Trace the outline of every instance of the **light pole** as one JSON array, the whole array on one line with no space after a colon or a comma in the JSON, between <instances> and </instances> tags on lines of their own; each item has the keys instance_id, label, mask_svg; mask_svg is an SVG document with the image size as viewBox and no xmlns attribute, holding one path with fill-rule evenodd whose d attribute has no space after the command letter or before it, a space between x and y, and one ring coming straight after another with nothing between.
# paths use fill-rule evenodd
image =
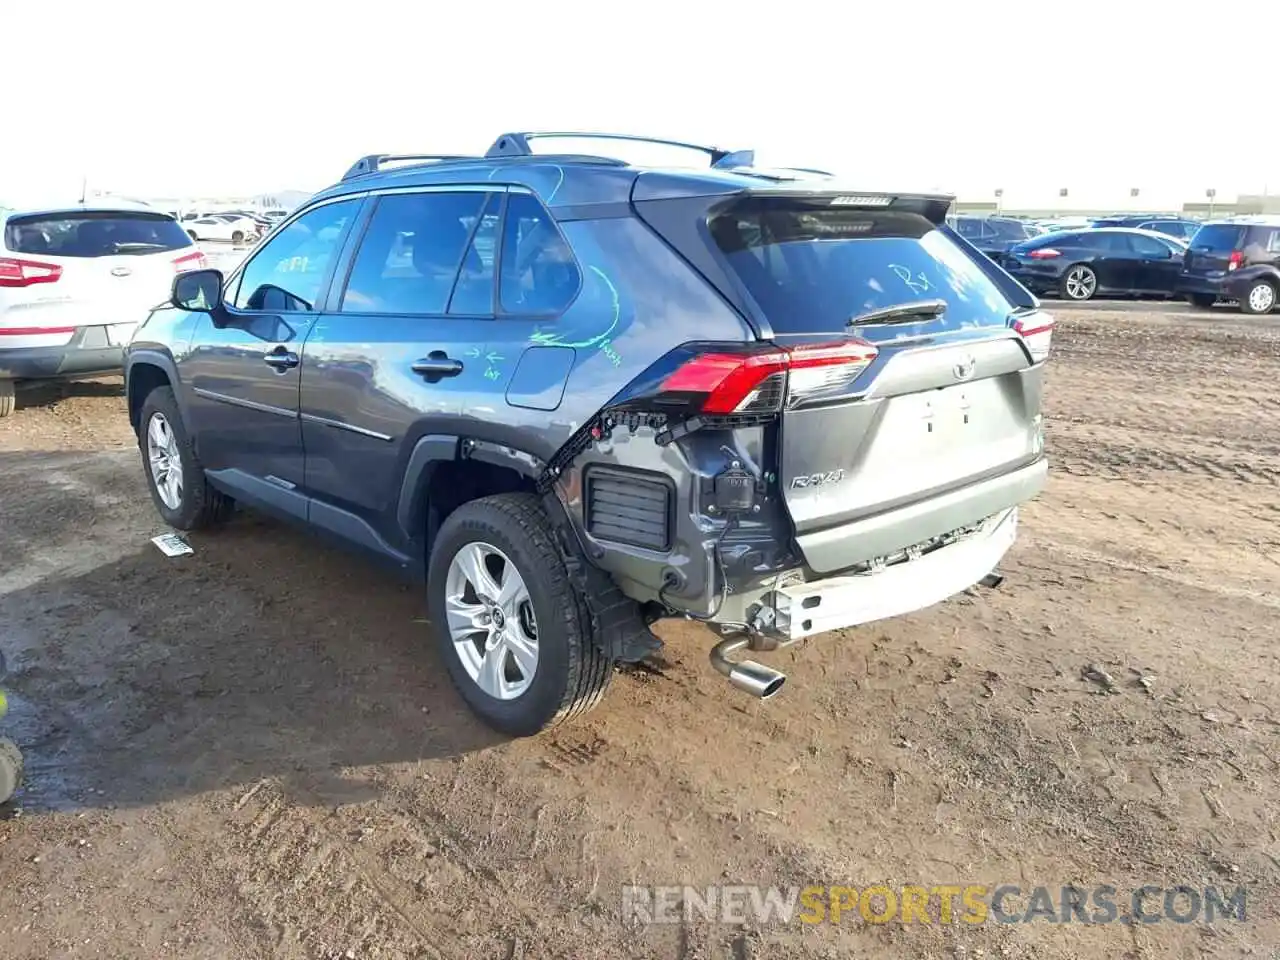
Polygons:
<instances>
[{"instance_id":1,"label":"light pole","mask_svg":"<svg viewBox=\"0 0 1280 960\"><path fill-rule=\"evenodd\" d=\"M1209 208L1208 215L1211 220L1213 218L1214 210L1214 199L1216 196L1216 188L1207 188L1205 194L1209 201Z\"/></svg>"},{"instance_id":2,"label":"light pole","mask_svg":"<svg viewBox=\"0 0 1280 960\"><path fill-rule=\"evenodd\" d=\"M1002 213L1002 206L1003 188L995 188L994 195L997 200L997 214Z\"/></svg>"}]
</instances>

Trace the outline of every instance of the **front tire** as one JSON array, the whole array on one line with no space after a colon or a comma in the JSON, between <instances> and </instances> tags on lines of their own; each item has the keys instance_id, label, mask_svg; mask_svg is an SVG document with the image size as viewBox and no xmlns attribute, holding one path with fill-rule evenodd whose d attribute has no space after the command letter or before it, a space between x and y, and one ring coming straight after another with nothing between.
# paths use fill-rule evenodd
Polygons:
<instances>
[{"instance_id":1,"label":"front tire","mask_svg":"<svg viewBox=\"0 0 1280 960\"><path fill-rule=\"evenodd\" d=\"M10 380L0 380L0 418L8 417L13 413L16 405L16 394L14 381Z\"/></svg>"},{"instance_id":2,"label":"front tire","mask_svg":"<svg viewBox=\"0 0 1280 960\"><path fill-rule=\"evenodd\" d=\"M238 245L243 243L245 239L245 234L241 231L234 231L232 234L231 239L233 243Z\"/></svg>"},{"instance_id":3,"label":"front tire","mask_svg":"<svg viewBox=\"0 0 1280 960\"><path fill-rule=\"evenodd\" d=\"M149 489L157 510L169 525L180 530L200 529L225 521L231 514L234 501L209 485L186 430L172 389L166 386L154 389L144 401L140 415L139 444Z\"/></svg>"},{"instance_id":4,"label":"front tire","mask_svg":"<svg viewBox=\"0 0 1280 960\"><path fill-rule=\"evenodd\" d=\"M584 713L599 702L612 677L613 663L594 641L590 613L569 576L550 521L536 496L529 494L502 494L473 501L458 508L443 522L432 551L428 576L428 601L437 647L455 686L470 708L491 727L510 736L529 736Z\"/></svg>"},{"instance_id":5,"label":"front tire","mask_svg":"<svg viewBox=\"0 0 1280 960\"><path fill-rule=\"evenodd\" d=\"M1090 300L1096 292L1098 283L1096 275L1091 268L1083 264L1074 264L1063 275L1060 286L1061 295L1071 301L1082 302Z\"/></svg>"},{"instance_id":6,"label":"front tire","mask_svg":"<svg viewBox=\"0 0 1280 960\"><path fill-rule=\"evenodd\" d=\"M1276 287L1267 280L1259 280L1252 284L1246 294L1239 300L1241 309L1245 313L1255 315L1269 314L1275 307L1277 299Z\"/></svg>"}]
</instances>

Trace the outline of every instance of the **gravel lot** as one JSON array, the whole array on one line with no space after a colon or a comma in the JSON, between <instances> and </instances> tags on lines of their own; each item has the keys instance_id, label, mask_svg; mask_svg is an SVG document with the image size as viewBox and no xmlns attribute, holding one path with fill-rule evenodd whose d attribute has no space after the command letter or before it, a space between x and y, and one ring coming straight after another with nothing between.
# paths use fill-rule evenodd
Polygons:
<instances>
[{"instance_id":1,"label":"gravel lot","mask_svg":"<svg viewBox=\"0 0 1280 960\"><path fill-rule=\"evenodd\" d=\"M503 743L470 718L425 640L421 592L288 526L241 512L225 531L192 537L195 556L166 560L147 540L162 529L146 494L118 378L20 393L18 412L0 425L0 641L10 658L13 710L3 727L27 749L30 770L19 817L0 822L0 956L13 957L251 958L973 957L1078 958L1277 957L1280 874L1280 324L1227 314L1136 306L1061 310L1048 396L1051 485L1028 509L1001 588L961 596L919 615L825 636L773 658L791 677L781 697L764 705L737 694L705 664L709 635L688 624L668 626L665 662L619 677L604 704L583 722L545 738ZM979 884L1248 887L1248 920L1213 924L887 924L626 926L620 913L622 885L625 883Z\"/></svg>"}]
</instances>

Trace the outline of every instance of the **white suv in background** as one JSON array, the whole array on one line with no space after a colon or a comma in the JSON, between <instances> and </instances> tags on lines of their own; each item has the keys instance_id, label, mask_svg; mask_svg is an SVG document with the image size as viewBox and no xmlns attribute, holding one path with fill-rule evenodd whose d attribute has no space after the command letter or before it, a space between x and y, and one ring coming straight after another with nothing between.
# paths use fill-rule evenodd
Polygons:
<instances>
[{"instance_id":1,"label":"white suv in background","mask_svg":"<svg viewBox=\"0 0 1280 960\"><path fill-rule=\"evenodd\" d=\"M66 379L120 371L123 346L152 307L168 299L175 274L206 266L206 259L172 216L157 212L99 207L75 207L66 209L24 212L10 211L0 216L0 418L13 412L15 381L38 379Z\"/></svg>"}]
</instances>

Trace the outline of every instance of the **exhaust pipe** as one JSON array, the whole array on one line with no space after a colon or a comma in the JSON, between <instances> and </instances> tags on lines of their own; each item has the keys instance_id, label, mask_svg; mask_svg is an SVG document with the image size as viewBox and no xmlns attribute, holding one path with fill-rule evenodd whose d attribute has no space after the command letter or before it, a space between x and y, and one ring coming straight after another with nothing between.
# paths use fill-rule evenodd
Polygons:
<instances>
[{"instance_id":1,"label":"exhaust pipe","mask_svg":"<svg viewBox=\"0 0 1280 960\"><path fill-rule=\"evenodd\" d=\"M750 660L736 661L727 658L748 647L749 639L745 636L736 636L722 640L713 647L709 656L712 666L719 672L727 677L733 686L760 699L768 699L777 693L785 683L785 675L768 667Z\"/></svg>"}]
</instances>

